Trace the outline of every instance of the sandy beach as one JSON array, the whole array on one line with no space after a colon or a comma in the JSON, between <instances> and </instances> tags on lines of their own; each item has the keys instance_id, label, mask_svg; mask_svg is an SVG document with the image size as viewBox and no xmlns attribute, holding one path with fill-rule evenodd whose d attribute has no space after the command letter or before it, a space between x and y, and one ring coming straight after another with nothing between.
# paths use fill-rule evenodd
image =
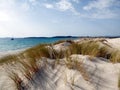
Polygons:
<instances>
[{"instance_id":1,"label":"sandy beach","mask_svg":"<svg viewBox=\"0 0 120 90\"><path fill-rule=\"evenodd\" d=\"M37 58L37 64L39 68L40 69L36 69L36 67L28 66L34 68L33 70L35 70L34 72L30 71L31 76L27 75L30 77L24 76L28 74L24 73L24 70L29 71L30 68L26 67L27 68L22 67L24 66L23 63L28 63L26 60L25 62L26 58L25 59L19 56L17 57L20 57L16 59L18 59L22 58L23 60L24 62L22 63L17 61L12 61L5 63L0 64L0 90L118 90L120 89L118 86L119 79L120 73L120 63L118 62L114 63L110 61L109 60L109 59L102 57L97 57L90 55L76 54L72 54L68 57L65 57L58 59L53 58L54 54L50 54L53 55L52 58L45 57L45 56L39 59L39 61ZM106 38L108 39L90 39L90 42L94 41L95 43L97 42L101 47L103 46L107 46L111 51L118 50L120 53L120 38L116 38L110 39ZM52 53L56 51L60 52L60 50L64 51L64 52L69 49L69 47L73 42L77 43L86 42L86 39L80 39L72 42L68 41L56 44L52 46L53 50L49 52ZM24 50L22 51L18 51L12 52L14 53L9 52L5 54L0 53L0 58L1 58L6 55L11 54L11 55L14 54L19 55L19 53L24 52ZM19 84L13 80L14 79L18 80L19 79L13 78L11 75L15 76L16 75L10 72L14 72L20 77ZM49 50L52 50L50 46L49 45ZM24 53L22 54L26 56L26 54ZM38 57L35 55L31 54L32 57L32 55ZM38 51L33 51L36 52Z\"/></svg>"}]
</instances>

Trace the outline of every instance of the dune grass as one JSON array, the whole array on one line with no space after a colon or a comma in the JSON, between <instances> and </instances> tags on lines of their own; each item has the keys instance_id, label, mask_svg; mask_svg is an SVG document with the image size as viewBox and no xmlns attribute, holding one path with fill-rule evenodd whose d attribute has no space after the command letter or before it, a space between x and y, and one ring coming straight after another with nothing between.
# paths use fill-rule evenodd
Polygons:
<instances>
[{"instance_id":1,"label":"dune grass","mask_svg":"<svg viewBox=\"0 0 120 90\"><path fill-rule=\"evenodd\" d=\"M60 40L52 44L54 45L66 42L70 43L74 43L74 41L72 40Z\"/></svg>"},{"instance_id":2,"label":"dune grass","mask_svg":"<svg viewBox=\"0 0 120 90\"><path fill-rule=\"evenodd\" d=\"M49 44L41 44L28 49L17 55L9 55L4 57L0 59L0 64L5 63L14 62L12 61L16 62L14 61L18 60L18 56L22 57L20 56L22 56L23 60L25 58L29 58L35 60L33 59L37 60L41 58L42 57L44 57L54 59L59 59L63 58L67 56L69 56L73 54L77 54L88 55L95 57L101 57L105 58L110 59L110 61L114 63L119 62L120 62L120 51L115 51L109 52L109 50L107 46L100 46L99 43L95 42L97 41L85 40L87 41L83 41L79 43L77 43L70 41L68 42L72 42L71 45L70 45L68 50L64 51L60 50L59 52L54 49L53 46L52 46ZM60 43L64 41L59 41L56 43ZM49 46L51 47L51 49L46 47ZM51 50L52 52L49 51Z\"/></svg>"},{"instance_id":3,"label":"dune grass","mask_svg":"<svg viewBox=\"0 0 120 90\"><path fill-rule=\"evenodd\" d=\"M25 59L29 64L30 65L25 65L28 66L32 68L35 70L37 70L38 69L35 63L38 60L42 57L50 58L52 59L56 59L57 63L59 63L59 59L61 59L65 57L69 57L70 55L75 54L90 55L92 57L102 57L108 59L112 62L115 63L120 62L120 51L115 51L115 50L110 52L110 51L107 46L100 46L96 41L86 40L87 41L83 41L79 43L72 42L68 49L65 51L60 50L59 52L54 49L50 44L41 44L28 49L19 54L15 55L9 55L4 57L0 59L0 64L6 63L5 64L18 61L20 60L21 64L24 66L25 66L24 64L25 63L27 63L25 62L24 61ZM67 61L71 63L71 61L69 60ZM46 47L49 46L50 46L50 48ZM35 66L33 67L30 66ZM71 42L70 40L69 42ZM51 49L51 53L50 51Z\"/></svg>"},{"instance_id":4,"label":"dune grass","mask_svg":"<svg viewBox=\"0 0 120 90\"><path fill-rule=\"evenodd\" d=\"M35 64L32 64L27 61L28 62L23 61L19 61L19 62L22 66L20 70L25 77L29 80L30 80L32 79L32 75L36 72L37 72L38 68ZM34 63L36 63L35 61Z\"/></svg>"},{"instance_id":5,"label":"dune grass","mask_svg":"<svg viewBox=\"0 0 120 90\"><path fill-rule=\"evenodd\" d=\"M5 56L1 58L0 59L0 65L3 64L7 64L12 62L16 62L17 58L17 55L8 55L6 56Z\"/></svg>"},{"instance_id":6,"label":"dune grass","mask_svg":"<svg viewBox=\"0 0 120 90\"><path fill-rule=\"evenodd\" d=\"M59 44L65 42L65 40L60 40L58 41L53 43L53 45Z\"/></svg>"},{"instance_id":7,"label":"dune grass","mask_svg":"<svg viewBox=\"0 0 120 90\"><path fill-rule=\"evenodd\" d=\"M110 57L110 61L114 63L120 63L120 51L117 50L112 52Z\"/></svg>"},{"instance_id":8,"label":"dune grass","mask_svg":"<svg viewBox=\"0 0 120 90\"><path fill-rule=\"evenodd\" d=\"M98 42L96 41L87 40L79 43L71 42L72 41L68 41L66 42L70 42L70 46L68 46L69 48L65 51L61 51L63 50L58 51L53 48L54 47L52 46L63 42L65 41L60 41L56 43L53 44L53 45L47 44L41 44L33 47L26 50L21 53L12 55L8 55L0 59L0 65L4 64L8 64L13 62L16 63L20 64L20 70L21 72L28 81L31 81L33 77L34 74L39 71L40 67L41 67L40 64L38 66L38 60L41 60L42 57L51 58L51 59L55 59L54 65L53 65L55 69L55 65L59 64L61 59L65 57L66 58L65 65L70 69L74 69L80 72L83 78L87 81L89 81L90 80L89 75L85 69L84 66L83 62L81 62L76 59L72 59L70 56L73 54L79 54L86 55L90 55L90 57L102 57L108 59L113 63L120 63L120 51L111 49L111 52L108 47L109 46L100 46ZM23 89L27 87L25 87L21 85L25 83L23 81L19 76L19 75L11 70L10 70L8 74L11 80L13 80L16 85L17 90L25 90ZM75 82L74 77L71 79L71 83L73 86ZM119 77L118 86L120 89L120 79ZM50 48L47 47L49 46ZM66 78L67 80L67 77Z\"/></svg>"},{"instance_id":9,"label":"dune grass","mask_svg":"<svg viewBox=\"0 0 120 90\"><path fill-rule=\"evenodd\" d=\"M119 74L118 85L119 90L120 88L120 76Z\"/></svg>"},{"instance_id":10,"label":"dune grass","mask_svg":"<svg viewBox=\"0 0 120 90\"><path fill-rule=\"evenodd\" d=\"M73 85L74 87L75 83L75 75L71 77L71 85Z\"/></svg>"},{"instance_id":11,"label":"dune grass","mask_svg":"<svg viewBox=\"0 0 120 90\"><path fill-rule=\"evenodd\" d=\"M9 71L8 74L10 79L13 80L13 81L15 84L17 90L24 90L23 83L22 79L18 76L18 74L12 71Z\"/></svg>"},{"instance_id":12,"label":"dune grass","mask_svg":"<svg viewBox=\"0 0 120 90\"><path fill-rule=\"evenodd\" d=\"M36 46L35 46L24 51L23 54L27 57L38 59L42 57L48 57L49 58L50 57L48 48L44 47L48 45L46 44L41 44Z\"/></svg>"},{"instance_id":13,"label":"dune grass","mask_svg":"<svg viewBox=\"0 0 120 90\"><path fill-rule=\"evenodd\" d=\"M89 55L93 57L102 57L108 59L112 62L115 63L119 62L120 64L120 51L110 51L107 46L100 46L96 41L92 41L86 40L88 41L83 41L79 43L75 43L70 41L68 41L72 43L71 44L67 50L65 51L60 50L59 52L54 49L52 45L47 44L43 44L35 46L26 50L21 53L14 55L9 55L4 57L0 59L0 65L3 64L8 64L14 62L16 62L20 64L21 65L20 69L24 76L29 80L31 80L33 75L40 69L40 65L37 64L37 61L41 59L43 57L54 59L56 59L56 60L55 64L59 64L60 62L59 58L60 59L66 57L66 61L65 62L66 66L70 69L75 69L79 71L82 75L85 80L89 81L89 76L84 67L82 62L78 62L76 59L72 60L73 59L69 57L73 54L76 54ZM9 72L9 77L14 81L18 89L19 90L20 90L21 84L23 82L19 76L15 73L12 70L10 74ZM120 81L119 79L118 85L120 88ZM64 41L61 41L59 42L53 44L57 44L62 42ZM49 46L50 46L50 48L46 47ZM74 80L71 81L74 83ZM50 51L51 49L51 53Z\"/></svg>"},{"instance_id":14,"label":"dune grass","mask_svg":"<svg viewBox=\"0 0 120 90\"><path fill-rule=\"evenodd\" d=\"M100 47L100 46L97 42L89 41L84 41L86 42L79 43L75 43L70 46L70 50L71 54L77 54L88 55L98 57L107 57L107 52L108 54L107 47L103 46L104 47Z\"/></svg>"},{"instance_id":15,"label":"dune grass","mask_svg":"<svg viewBox=\"0 0 120 90\"><path fill-rule=\"evenodd\" d=\"M70 57L66 58L66 61L65 61L67 68L72 69L78 70L86 81L89 81L89 76L83 65L83 62L82 61L78 61L77 58L74 58L74 59Z\"/></svg>"},{"instance_id":16,"label":"dune grass","mask_svg":"<svg viewBox=\"0 0 120 90\"><path fill-rule=\"evenodd\" d=\"M98 43L95 41L88 41L90 40L79 43L75 43L71 44L71 45L68 51L69 53L69 54L73 55L71 54L75 54L90 55L92 57L102 57L110 60L110 62L115 63L120 63L120 51L118 50L114 50L112 47L111 50L109 46L100 46L99 43Z\"/></svg>"}]
</instances>

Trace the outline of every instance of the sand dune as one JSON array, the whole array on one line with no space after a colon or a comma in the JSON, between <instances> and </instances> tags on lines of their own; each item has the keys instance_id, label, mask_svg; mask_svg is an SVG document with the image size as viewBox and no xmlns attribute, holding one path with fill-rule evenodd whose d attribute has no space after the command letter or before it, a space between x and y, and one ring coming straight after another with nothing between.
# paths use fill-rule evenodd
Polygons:
<instances>
[{"instance_id":1,"label":"sand dune","mask_svg":"<svg viewBox=\"0 0 120 90\"><path fill-rule=\"evenodd\" d=\"M12 64L6 65L1 65L0 68L0 90L16 90L16 87L13 81L9 78L7 74L8 74L6 70L10 71L9 70L11 69L17 72L23 80L24 82L25 80L25 87L20 89L23 90L119 90L118 85L118 80L120 73L120 63L116 63L108 62L108 60L104 58L100 57L92 57L92 58L88 55L86 55L74 54L70 56L72 64L76 62L73 61L75 61L81 65L76 64L74 65L78 65L78 67L74 66L73 68L68 68L68 66L66 66L66 58L61 59L59 60L59 64L55 64L56 59L42 58L39 60L38 64L41 64L40 67L39 71L35 73L32 77L32 79L27 81L20 71L19 70L20 63L14 63L17 65ZM119 49L120 47L120 38L115 38L117 39L106 39L105 43L116 49ZM55 49L59 51L59 49L64 48L64 49L66 48L67 49L70 44L65 42L66 43L61 43L54 46ZM77 40L77 42L80 42L82 40Z\"/></svg>"}]
</instances>

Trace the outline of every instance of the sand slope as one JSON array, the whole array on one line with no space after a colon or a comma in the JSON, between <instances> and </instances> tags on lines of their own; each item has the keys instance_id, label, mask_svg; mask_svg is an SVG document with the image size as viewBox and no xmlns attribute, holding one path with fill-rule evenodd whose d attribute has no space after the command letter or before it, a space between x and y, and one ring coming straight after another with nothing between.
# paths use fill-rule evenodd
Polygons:
<instances>
[{"instance_id":1,"label":"sand slope","mask_svg":"<svg viewBox=\"0 0 120 90\"><path fill-rule=\"evenodd\" d=\"M83 73L76 69L71 69L66 66L65 62L66 58L60 59L60 64L54 65L56 64L53 64L55 60L53 59L48 59L47 57L47 64L44 62L46 58L43 58L43 60L39 62L43 64L42 65L39 71L34 75L33 74L33 79L27 82L26 83L26 88L22 89L25 90L119 90L118 85L118 79L120 72L120 63L112 64L114 63L107 62L108 60L101 58L93 57L92 59L87 55L79 55L73 54L75 55L71 55L71 57L73 60L77 60L78 62L82 62L82 66L88 78L86 81L83 75L84 75ZM15 67L11 65L2 65L4 66L0 66L0 90L16 90L16 88L12 80L9 79L6 72L6 67L10 69L16 70L19 69L18 65ZM107 43L113 47L114 47L118 49L120 45L120 42L118 42L120 39L116 40L118 39L107 39ZM61 45L60 43L58 46L53 47L59 49ZM62 48L67 47L68 43L67 45L61 44L63 45Z\"/></svg>"}]
</instances>

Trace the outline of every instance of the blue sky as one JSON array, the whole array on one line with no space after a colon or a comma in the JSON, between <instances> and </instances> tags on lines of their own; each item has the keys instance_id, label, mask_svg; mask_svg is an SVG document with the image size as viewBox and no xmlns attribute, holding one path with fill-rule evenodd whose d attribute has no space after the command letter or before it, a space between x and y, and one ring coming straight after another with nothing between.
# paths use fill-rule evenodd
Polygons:
<instances>
[{"instance_id":1,"label":"blue sky","mask_svg":"<svg viewBox=\"0 0 120 90\"><path fill-rule=\"evenodd\" d=\"M37 36L35 37L42 36L56 36L61 35L84 36L99 36L110 35L114 36L116 35L120 35L120 0L0 0L0 37L24 37Z\"/></svg>"}]
</instances>

